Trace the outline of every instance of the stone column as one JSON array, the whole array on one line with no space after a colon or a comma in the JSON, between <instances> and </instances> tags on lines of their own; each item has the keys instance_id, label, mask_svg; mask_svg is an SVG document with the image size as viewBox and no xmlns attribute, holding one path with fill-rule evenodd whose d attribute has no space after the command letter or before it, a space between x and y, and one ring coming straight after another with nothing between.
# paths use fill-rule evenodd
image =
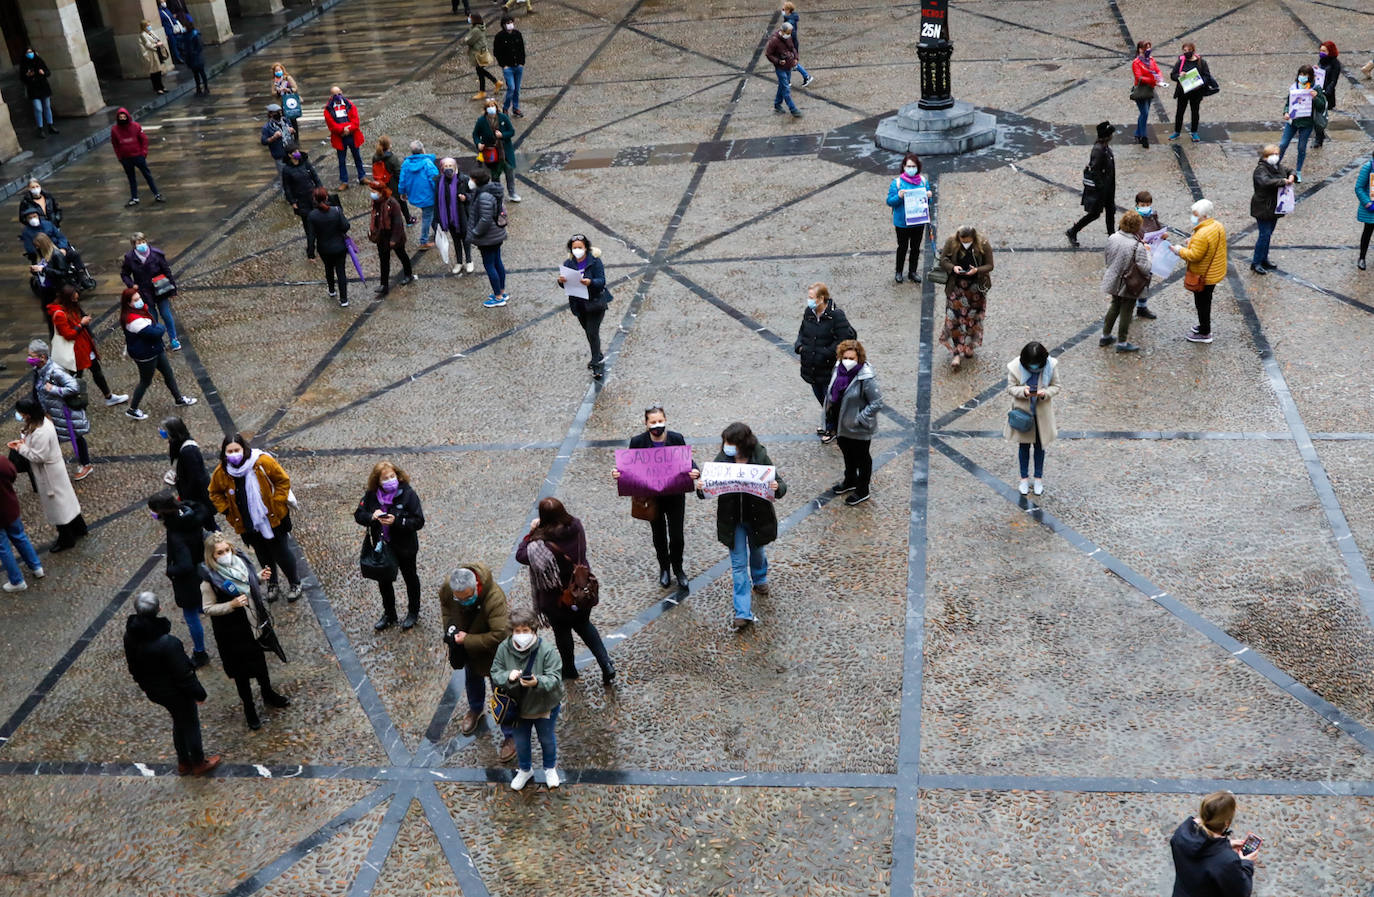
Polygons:
<instances>
[{"instance_id":1,"label":"stone column","mask_svg":"<svg viewBox=\"0 0 1374 897\"><path fill-rule=\"evenodd\" d=\"M240 11L243 16L271 15L283 10L283 0L240 0Z\"/></svg>"},{"instance_id":2,"label":"stone column","mask_svg":"<svg viewBox=\"0 0 1374 897\"><path fill-rule=\"evenodd\" d=\"M233 36L225 0L188 0L188 10L196 26L200 31L203 42L208 46L222 43Z\"/></svg>"},{"instance_id":3,"label":"stone column","mask_svg":"<svg viewBox=\"0 0 1374 897\"><path fill-rule=\"evenodd\" d=\"M31 44L51 67L52 103L56 115L84 116L91 115L105 105L85 38L84 29L74 0L26 0L22 13Z\"/></svg>"},{"instance_id":4,"label":"stone column","mask_svg":"<svg viewBox=\"0 0 1374 897\"><path fill-rule=\"evenodd\" d=\"M166 43L166 37L162 29L156 0L107 0L105 6L106 24L112 28L121 77L128 79L148 78L148 66L142 54L140 20L147 20L153 27L155 35Z\"/></svg>"},{"instance_id":5,"label":"stone column","mask_svg":"<svg viewBox=\"0 0 1374 897\"><path fill-rule=\"evenodd\" d=\"M7 105L1 104L4 108L0 110L0 163L7 161L20 153L21 147L13 126Z\"/></svg>"}]
</instances>

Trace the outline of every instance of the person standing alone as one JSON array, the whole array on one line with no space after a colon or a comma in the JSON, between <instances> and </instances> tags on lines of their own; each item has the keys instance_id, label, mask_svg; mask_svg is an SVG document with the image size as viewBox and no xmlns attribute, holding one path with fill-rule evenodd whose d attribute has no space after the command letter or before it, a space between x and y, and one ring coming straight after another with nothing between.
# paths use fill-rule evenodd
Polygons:
<instances>
[{"instance_id":1,"label":"person standing alone","mask_svg":"<svg viewBox=\"0 0 1374 897\"><path fill-rule=\"evenodd\" d=\"M1103 216L1108 238L1113 232L1115 177L1114 157L1109 144L1115 129L1109 122L1103 121L1097 125L1097 139L1092 149L1089 163L1083 174L1082 205L1087 213L1065 232L1070 245L1076 247L1080 246L1077 236L1080 230L1099 217Z\"/></svg>"},{"instance_id":2,"label":"person standing alone","mask_svg":"<svg viewBox=\"0 0 1374 897\"><path fill-rule=\"evenodd\" d=\"M792 39L793 25L785 20L780 28L769 39L765 48L765 55L769 62L773 64L778 84L774 102L774 113L782 113L784 102L792 116L798 118L802 115L793 102L790 91L792 70L797 67L798 57Z\"/></svg>"}]
</instances>

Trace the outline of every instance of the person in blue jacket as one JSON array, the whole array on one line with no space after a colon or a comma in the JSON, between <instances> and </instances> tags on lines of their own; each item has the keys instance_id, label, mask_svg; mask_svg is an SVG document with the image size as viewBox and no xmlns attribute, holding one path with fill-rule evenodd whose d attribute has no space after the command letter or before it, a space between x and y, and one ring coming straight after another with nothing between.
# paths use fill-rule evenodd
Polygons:
<instances>
[{"instance_id":1,"label":"person in blue jacket","mask_svg":"<svg viewBox=\"0 0 1374 897\"><path fill-rule=\"evenodd\" d=\"M579 321L586 335L591 357L587 365L596 381L604 377L604 356L601 350L599 331L612 295L606 287L606 277L600 249L591 247L588 238L583 234L574 234L567 242L569 257L562 262L563 267L574 269L580 273L580 282L587 290L588 298L568 296L570 311ZM557 279L559 286L565 286L566 278L560 274Z\"/></svg>"},{"instance_id":2,"label":"person in blue jacket","mask_svg":"<svg viewBox=\"0 0 1374 897\"><path fill-rule=\"evenodd\" d=\"M433 230L437 194L436 185L439 175L435 154L425 153L422 141L416 140L410 144L410 153L402 163L398 180L398 192L404 200L421 210L420 249L434 249Z\"/></svg>"},{"instance_id":3,"label":"person in blue jacket","mask_svg":"<svg viewBox=\"0 0 1374 897\"><path fill-rule=\"evenodd\" d=\"M912 283L919 283L919 255L926 226L929 221L929 183L921 173L921 161L915 153L907 152L903 158L901 170L889 186L886 202L892 209L894 226L897 239L896 263L894 281L902 284L904 263L908 265L906 278ZM914 190L926 191L927 205L925 214L908 222L906 211L906 193Z\"/></svg>"},{"instance_id":4,"label":"person in blue jacket","mask_svg":"<svg viewBox=\"0 0 1374 897\"><path fill-rule=\"evenodd\" d=\"M1363 224L1357 268L1362 271L1366 270L1366 256L1374 230L1374 153L1370 159L1365 162L1360 170L1355 183L1355 191L1359 204L1357 212L1357 220Z\"/></svg>"},{"instance_id":5,"label":"person in blue jacket","mask_svg":"<svg viewBox=\"0 0 1374 897\"><path fill-rule=\"evenodd\" d=\"M204 44L201 34L191 21L189 15L182 15L181 20L186 30L182 36L183 42L182 51L186 64L193 74L196 86L195 96L209 96L208 77L205 67Z\"/></svg>"},{"instance_id":6,"label":"person in blue jacket","mask_svg":"<svg viewBox=\"0 0 1374 897\"><path fill-rule=\"evenodd\" d=\"M284 119L282 107L275 102L266 106L267 118L260 131L260 144L268 148L280 181L281 174L288 148L293 148L297 145L298 133L294 124ZM285 196L285 186L283 190Z\"/></svg>"},{"instance_id":7,"label":"person in blue jacket","mask_svg":"<svg viewBox=\"0 0 1374 897\"><path fill-rule=\"evenodd\" d=\"M37 262L38 252L33 240L40 234L46 235L58 249L64 250L73 266L79 269L84 267L79 255L59 228L48 219L39 214L35 207L25 208L20 217L22 228L20 237L25 253L31 264Z\"/></svg>"},{"instance_id":8,"label":"person in blue jacket","mask_svg":"<svg viewBox=\"0 0 1374 897\"><path fill-rule=\"evenodd\" d=\"M782 22L792 25L791 41L797 60L795 71L801 75L803 79L800 87L807 87L816 79L803 66L800 61L799 36L799 15L794 4L791 0L785 0L781 5Z\"/></svg>"}]
</instances>

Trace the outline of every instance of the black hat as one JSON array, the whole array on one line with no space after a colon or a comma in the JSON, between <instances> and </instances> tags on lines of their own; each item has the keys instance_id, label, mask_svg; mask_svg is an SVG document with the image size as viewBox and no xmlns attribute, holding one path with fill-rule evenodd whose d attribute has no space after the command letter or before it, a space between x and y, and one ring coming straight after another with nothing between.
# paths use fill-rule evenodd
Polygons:
<instances>
[{"instance_id":1,"label":"black hat","mask_svg":"<svg viewBox=\"0 0 1374 897\"><path fill-rule=\"evenodd\" d=\"M1107 121L1102 121L1097 126L1097 136L1099 140L1104 139L1112 135L1116 130L1114 125Z\"/></svg>"}]
</instances>

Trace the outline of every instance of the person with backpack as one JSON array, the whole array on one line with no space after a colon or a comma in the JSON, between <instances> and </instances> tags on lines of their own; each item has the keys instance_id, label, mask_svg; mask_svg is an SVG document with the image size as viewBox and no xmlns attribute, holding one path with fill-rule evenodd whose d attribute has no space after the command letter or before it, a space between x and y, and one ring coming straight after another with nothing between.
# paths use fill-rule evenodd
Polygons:
<instances>
[{"instance_id":1,"label":"person with backpack","mask_svg":"<svg viewBox=\"0 0 1374 897\"><path fill-rule=\"evenodd\" d=\"M488 566L475 562L456 567L440 586L439 597L444 633L443 637L451 669L463 669L468 708L460 723L462 736L471 736L481 725L485 717L486 685L497 648L511 633L507 598ZM516 757L513 725L502 725L501 730L504 737L497 756L502 763L509 762Z\"/></svg>"},{"instance_id":2,"label":"person with backpack","mask_svg":"<svg viewBox=\"0 0 1374 897\"><path fill-rule=\"evenodd\" d=\"M307 217L306 228L307 239L306 258L313 260L318 252L324 266L329 299L337 297L339 307L348 308L347 284L348 232L352 226L340 207L330 204L328 191L322 187L316 187L312 196L314 206Z\"/></svg>"},{"instance_id":3,"label":"person with backpack","mask_svg":"<svg viewBox=\"0 0 1374 897\"><path fill-rule=\"evenodd\" d=\"M29 342L27 362L33 369L33 395L57 428L59 437L70 441L79 466L72 479L79 481L90 475L93 470L85 436L90 432L89 419L86 412L87 402L83 381L77 379L51 358L48 344L39 338Z\"/></svg>"},{"instance_id":4,"label":"person with backpack","mask_svg":"<svg viewBox=\"0 0 1374 897\"><path fill-rule=\"evenodd\" d=\"M1115 181L1114 156L1109 146L1115 128L1110 122L1104 121L1097 125L1097 139L1091 151L1090 160L1083 173L1083 187L1081 203L1086 213L1065 232L1071 246L1080 247L1077 237L1079 231L1099 217L1103 217L1108 238L1113 232Z\"/></svg>"},{"instance_id":5,"label":"person with backpack","mask_svg":"<svg viewBox=\"0 0 1374 897\"><path fill-rule=\"evenodd\" d=\"M493 180L487 169L479 167L474 170L469 178L476 188L469 201L468 235L472 243L478 247L492 291L483 303L483 308L494 308L506 305L510 298L506 288L506 271L501 258L501 248L507 236L507 219L501 184Z\"/></svg>"},{"instance_id":6,"label":"person with backpack","mask_svg":"<svg viewBox=\"0 0 1374 897\"><path fill-rule=\"evenodd\" d=\"M511 615L512 635L497 647L491 666L493 684L519 690L519 717L514 726L514 739L519 767L511 782L511 790L520 791L533 779L531 731L538 732L547 788L551 791L561 786L561 778L557 771L556 725L564 693L563 677L559 676L559 659L553 647L538 637L538 617L529 611L521 610Z\"/></svg>"},{"instance_id":7,"label":"person with backpack","mask_svg":"<svg viewBox=\"0 0 1374 897\"><path fill-rule=\"evenodd\" d=\"M371 206L369 240L377 246L380 270L380 282L374 292L380 298L389 294L390 257L394 253L401 263L403 274L397 285L404 286L414 281L410 257L406 254L406 224L400 205L389 187L369 181Z\"/></svg>"}]
</instances>

